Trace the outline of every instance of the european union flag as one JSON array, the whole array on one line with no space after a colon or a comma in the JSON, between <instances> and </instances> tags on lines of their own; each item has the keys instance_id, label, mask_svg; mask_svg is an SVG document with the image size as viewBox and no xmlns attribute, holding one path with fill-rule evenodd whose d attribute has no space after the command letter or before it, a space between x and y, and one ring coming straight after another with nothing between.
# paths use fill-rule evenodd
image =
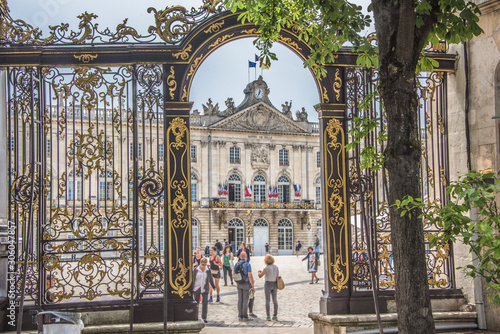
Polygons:
<instances>
[{"instance_id":1,"label":"european union flag","mask_svg":"<svg viewBox=\"0 0 500 334\"><path fill-rule=\"evenodd\" d=\"M256 62L253 62L249 61L249 68L256 68Z\"/></svg>"}]
</instances>

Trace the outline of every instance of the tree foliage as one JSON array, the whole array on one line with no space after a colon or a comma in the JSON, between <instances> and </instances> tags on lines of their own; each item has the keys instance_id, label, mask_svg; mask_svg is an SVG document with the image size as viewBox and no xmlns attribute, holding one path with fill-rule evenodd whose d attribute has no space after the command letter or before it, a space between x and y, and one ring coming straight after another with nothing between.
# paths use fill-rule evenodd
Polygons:
<instances>
[{"instance_id":1,"label":"tree foliage","mask_svg":"<svg viewBox=\"0 0 500 334\"><path fill-rule=\"evenodd\" d=\"M401 210L402 215L409 213L413 208L418 207L423 211L421 217L430 226L437 226L441 232L429 236L430 246L443 245L451 241L455 243L459 237L465 245L469 246L474 259L478 261L478 265L471 264L459 269L464 269L467 276L474 277L479 276L483 277L491 291L490 300L496 304L500 305L500 211L498 203L498 196L500 192L500 172L496 175L492 172L479 172L473 170L459 178L459 180L451 183L447 188L447 193L450 197L450 202L442 207L438 201L423 201L419 198L407 197L395 203Z\"/></svg>"}]
</instances>

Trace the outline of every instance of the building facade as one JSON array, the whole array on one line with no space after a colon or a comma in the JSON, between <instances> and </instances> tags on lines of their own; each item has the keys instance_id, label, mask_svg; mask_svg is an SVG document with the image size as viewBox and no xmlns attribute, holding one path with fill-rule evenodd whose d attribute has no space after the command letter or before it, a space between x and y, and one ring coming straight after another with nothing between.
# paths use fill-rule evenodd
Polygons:
<instances>
[{"instance_id":1,"label":"building facade","mask_svg":"<svg viewBox=\"0 0 500 334\"><path fill-rule=\"evenodd\" d=\"M305 246L313 244L315 234L321 233L319 135L318 124L307 121L306 110L298 111L294 120L291 110L291 103L285 102L280 112L271 102L266 82L261 77L246 86L244 99L236 108L231 97L226 102L226 110L219 110L218 103L214 106L211 100L205 105L203 115L194 110L191 120L191 196L193 207L193 246L203 248L216 242L226 240L234 246L233 250L238 250L242 241L249 244L254 255L265 255L265 244L269 242L271 254L293 254L297 238Z\"/></svg>"}]
</instances>

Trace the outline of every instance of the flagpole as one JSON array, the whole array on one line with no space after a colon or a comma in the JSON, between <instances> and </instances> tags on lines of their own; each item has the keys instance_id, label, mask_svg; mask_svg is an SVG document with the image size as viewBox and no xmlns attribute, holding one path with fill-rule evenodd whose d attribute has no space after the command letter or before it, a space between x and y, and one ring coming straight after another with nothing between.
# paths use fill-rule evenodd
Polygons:
<instances>
[{"instance_id":1,"label":"flagpole","mask_svg":"<svg viewBox=\"0 0 500 334\"><path fill-rule=\"evenodd\" d=\"M248 83L250 83L250 67L248 64Z\"/></svg>"}]
</instances>

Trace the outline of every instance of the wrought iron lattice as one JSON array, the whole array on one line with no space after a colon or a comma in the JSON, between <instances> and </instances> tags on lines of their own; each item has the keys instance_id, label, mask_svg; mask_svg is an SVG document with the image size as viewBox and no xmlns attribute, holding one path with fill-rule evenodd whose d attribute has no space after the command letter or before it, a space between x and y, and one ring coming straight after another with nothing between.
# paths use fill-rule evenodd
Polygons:
<instances>
[{"instance_id":1,"label":"wrought iron lattice","mask_svg":"<svg viewBox=\"0 0 500 334\"><path fill-rule=\"evenodd\" d=\"M134 28L128 25L128 19L124 19L114 30L109 28L99 29L98 24L93 21L98 17L93 13L84 12L76 17L80 20L77 30L71 30L68 23L50 26L48 36L44 36L41 30L20 19L13 19L10 15L6 2L2 0L0 4L0 15L2 19L2 29L0 37L0 45L17 45L21 44L42 45L76 45L87 44L96 45L137 44L179 44L194 28L213 14L222 12L224 7L220 0L203 0L203 6L197 9L193 8L189 10L182 6L173 6L160 10L148 7L147 12L154 15L154 25L150 25L147 34L142 35Z\"/></svg>"},{"instance_id":2,"label":"wrought iron lattice","mask_svg":"<svg viewBox=\"0 0 500 334\"><path fill-rule=\"evenodd\" d=\"M10 219L18 226L17 269L21 278L24 256L28 254L27 281L25 302L37 305L60 304L86 301L140 298L163 293L165 278L163 256L165 246L164 235L164 167L158 163L164 138L165 120L163 108L163 65L139 65L112 68L90 67L58 68L11 68L8 72L8 130L11 147L9 158L10 174ZM29 223L31 203L33 203L33 226ZM134 252L134 237L138 251ZM28 230L34 235L28 239ZM136 281L132 280L134 270Z\"/></svg>"},{"instance_id":3,"label":"wrought iron lattice","mask_svg":"<svg viewBox=\"0 0 500 334\"><path fill-rule=\"evenodd\" d=\"M366 118L377 123L376 125L354 150L348 152L350 215L352 238L353 286L355 291L371 290L369 267L369 254L376 262L378 285L379 290L394 290L394 269L392 253L390 220L387 197L388 191L388 181L385 169L361 169L361 150L371 146L374 150L374 156L384 151L384 143L377 140L386 129L387 118L380 100L374 92L378 81L378 72L366 69L348 68L347 73L347 96L348 130L355 126L355 118ZM446 74L440 72L418 77L419 102L420 138L422 146L422 164L421 168L422 184L422 197L425 201L446 203L448 199L445 189L448 179L448 159L446 101ZM432 249L427 246L427 258L429 285L431 289L454 289L453 267L450 244L445 244ZM424 223L426 237L437 231L436 227ZM372 96L368 108L361 104L365 96Z\"/></svg>"}]
</instances>

